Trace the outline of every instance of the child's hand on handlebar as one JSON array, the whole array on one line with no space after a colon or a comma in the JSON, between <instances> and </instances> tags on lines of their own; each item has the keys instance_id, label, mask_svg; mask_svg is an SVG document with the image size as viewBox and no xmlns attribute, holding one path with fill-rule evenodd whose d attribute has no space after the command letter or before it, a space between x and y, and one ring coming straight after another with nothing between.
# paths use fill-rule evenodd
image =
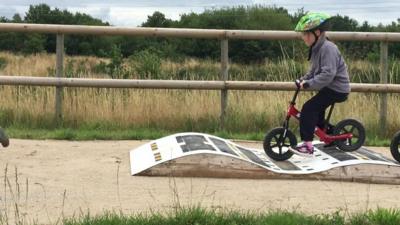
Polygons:
<instances>
[{"instance_id":1,"label":"child's hand on handlebar","mask_svg":"<svg viewBox=\"0 0 400 225\"><path fill-rule=\"evenodd\" d=\"M304 89L305 88L304 85L306 82L305 81L301 79L297 79L295 82L296 86L300 89Z\"/></svg>"},{"instance_id":2,"label":"child's hand on handlebar","mask_svg":"<svg viewBox=\"0 0 400 225\"><path fill-rule=\"evenodd\" d=\"M305 81L303 80L301 80L300 82L300 86L303 90L304 89L304 85Z\"/></svg>"},{"instance_id":3,"label":"child's hand on handlebar","mask_svg":"<svg viewBox=\"0 0 400 225\"><path fill-rule=\"evenodd\" d=\"M301 80L300 85L300 86L302 89L306 89L310 86L309 85L306 81L307 80Z\"/></svg>"}]
</instances>

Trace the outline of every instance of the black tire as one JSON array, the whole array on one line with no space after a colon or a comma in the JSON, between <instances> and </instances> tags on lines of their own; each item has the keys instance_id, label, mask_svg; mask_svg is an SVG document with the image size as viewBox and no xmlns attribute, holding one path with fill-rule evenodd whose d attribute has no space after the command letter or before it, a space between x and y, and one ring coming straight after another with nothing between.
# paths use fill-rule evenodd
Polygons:
<instances>
[{"instance_id":1,"label":"black tire","mask_svg":"<svg viewBox=\"0 0 400 225\"><path fill-rule=\"evenodd\" d=\"M294 134L289 130L287 130L286 135L286 137L279 144L279 139L282 138L285 130L283 127L277 127L279 128L274 128L267 133L264 139L263 146L265 153L271 158L277 161L283 161L289 159L293 154L288 148L291 146L296 146L297 144L297 140Z\"/></svg>"},{"instance_id":2,"label":"black tire","mask_svg":"<svg viewBox=\"0 0 400 225\"><path fill-rule=\"evenodd\" d=\"M0 129L0 142L3 147L8 147L9 145L9 139L5 131L1 128Z\"/></svg>"},{"instance_id":3,"label":"black tire","mask_svg":"<svg viewBox=\"0 0 400 225\"><path fill-rule=\"evenodd\" d=\"M396 161L400 162L400 131L398 131L394 136L391 142L390 147L391 153L393 157Z\"/></svg>"},{"instance_id":4,"label":"black tire","mask_svg":"<svg viewBox=\"0 0 400 225\"><path fill-rule=\"evenodd\" d=\"M349 139L335 141L335 143L340 150L348 152L358 150L364 143L365 141L365 129L363 125L358 121L353 119L346 119L341 121L335 126L333 131L333 135L338 135L342 134L349 133L353 134L353 137Z\"/></svg>"}]
</instances>

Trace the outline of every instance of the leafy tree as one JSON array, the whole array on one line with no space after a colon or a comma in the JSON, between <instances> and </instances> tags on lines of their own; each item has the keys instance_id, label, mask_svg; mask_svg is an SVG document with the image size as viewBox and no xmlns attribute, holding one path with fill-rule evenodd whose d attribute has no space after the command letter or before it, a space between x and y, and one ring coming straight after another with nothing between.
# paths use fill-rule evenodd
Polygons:
<instances>
[{"instance_id":1,"label":"leafy tree","mask_svg":"<svg viewBox=\"0 0 400 225\"><path fill-rule=\"evenodd\" d=\"M48 5L44 4L38 4L40 5L33 6L31 5L23 21L29 23L54 24L60 24L83 25L90 25L107 26L110 24L105 23L98 19L93 18L86 14L78 13L74 14L67 11L56 8L52 10ZM99 42L94 40L101 39L105 37L98 37L91 35L70 35L65 38L66 54L76 54L89 55L93 54L101 56L104 56L104 49L109 50L111 45L108 41L103 41L104 45L100 46L98 44ZM54 34L47 34L42 37L45 38L45 48L47 52L55 52L56 38ZM96 45L92 43L97 43Z\"/></svg>"},{"instance_id":2,"label":"leafy tree","mask_svg":"<svg viewBox=\"0 0 400 225\"><path fill-rule=\"evenodd\" d=\"M337 15L333 17L332 18L330 22L331 24L331 30L334 31L356 31L358 27L358 23L356 20L352 19L347 16L343 16Z\"/></svg>"},{"instance_id":3,"label":"leafy tree","mask_svg":"<svg viewBox=\"0 0 400 225\"><path fill-rule=\"evenodd\" d=\"M45 4L40 4L35 6L31 5L30 5L29 9L25 16L24 21L24 22L29 23L37 23L39 24L52 23L53 19L51 14L51 10L49 6Z\"/></svg>"},{"instance_id":4,"label":"leafy tree","mask_svg":"<svg viewBox=\"0 0 400 225\"><path fill-rule=\"evenodd\" d=\"M379 31L384 32L392 32L399 33L400 31L400 20L399 18L396 22L392 22L389 26L388 24L384 29L379 29ZM400 43L398 42L392 42L394 43L390 43L390 49L389 47L390 52L389 53L392 57L399 58L400 58Z\"/></svg>"},{"instance_id":5,"label":"leafy tree","mask_svg":"<svg viewBox=\"0 0 400 225\"><path fill-rule=\"evenodd\" d=\"M44 51L44 44L45 40L42 35L38 34L31 34L25 38L23 44L24 42L24 48L23 46L22 52L26 54L31 54L38 53Z\"/></svg>"},{"instance_id":6,"label":"leafy tree","mask_svg":"<svg viewBox=\"0 0 400 225\"><path fill-rule=\"evenodd\" d=\"M1 32L0 35L0 49L10 51L21 51L24 45L24 41L27 35L27 34L22 33L8 32ZM8 23L9 22L14 23L18 23L22 22L22 20L19 14L15 14L12 20L6 19L8 18L2 17L0 18L0 22Z\"/></svg>"},{"instance_id":7,"label":"leafy tree","mask_svg":"<svg viewBox=\"0 0 400 225\"><path fill-rule=\"evenodd\" d=\"M179 27L218 29L263 30L292 30L294 26L292 19L287 10L283 8L259 6L247 7L242 6L215 10L207 10L199 14L193 13L181 15L181 19L178 23ZM229 48L231 59L234 61L243 62L262 61L266 58L274 58L282 56L282 42L261 41L249 40L236 40L230 42ZM203 40L195 39L193 40L183 40L178 46L178 50L189 56L204 58L218 58L220 55L219 42L214 40ZM288 41L288 47L292 47Z\"/></svg>"},{"instance_id":8,"label":"leafy tree","mask_svg":"<svg viewBox=\"0 0 400 225\"><path fill-rule=\"evenodd\" d=\"M166 18L164 14L158 11L156 11L150 16L148 16L148 18L146 22L142 23L142 27L170 27L173 21L169 19Z\"/></svg>"},{"instance_id":9,"label":"leafy tree","mask_svg":"<svg viewBox=\"0 0 400 225\"><path fill-rule=\"evenodd\" d=\"M155 54L161 58L170 58L175 60L186 57L211 58L218 61L220 54L220 41L213 39L167 38L130 37L123 36L65 35L65 48L67 54L76 55L94 55L104 57L114 57L115 46L120 46L119 50L123 58L145 52ZM240 6L206 10L201 13L189 13L181 15L180 19L175 21L166 17L163 13L156 11L142 23L141 27L161 27L247 30L292 30L300 18L305 14L304 9L299 9L293 14L289 14L286 8L257 5L255 6ZM303 57L307 50L300 41L274 41L252 40L229 40L229 54L232 61L244 63L261 62L265 60L275 60L282 57L297 58ZM23 19L19 14L15 14L11 20L0 16L0 22L54 24L109 26L109 24L84 13L72 13L66 10L51 7L45 4L30 5L28 10ZM55 52L56 42L56 34L37 34L2 32L0 36L0 50L29 53L35 53L43 51ZM337 15L332 18L332 31L389 32L400 32L400 19L388 25L373 26L365 22L361 24L347 16ZM354 58L379 59L379 42L354 42L350 41L337 43L346 56ZM390 43L390 57L400 58L400 43Z\"/></svg>"},{"instance_id":10,"label":"leafy tree","mask_svg":"<svg viewBox=\"0 0 400 225\"><path fill-rule=\"evenodd\" d=\"M23 20L19 14L17 13L18 14L14 14L12 21L14 23L22 23L23 21Z\"/></svg>"}]
</instances>

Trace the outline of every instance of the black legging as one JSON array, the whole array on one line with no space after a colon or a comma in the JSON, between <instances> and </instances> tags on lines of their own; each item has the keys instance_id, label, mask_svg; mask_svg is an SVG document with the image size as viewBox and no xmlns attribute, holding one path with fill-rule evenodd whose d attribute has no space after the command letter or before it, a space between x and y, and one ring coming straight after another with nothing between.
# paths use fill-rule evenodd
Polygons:
<instances>
[{"instance_id":1,"label":"black legging","mask_svg":"<svg viewBox=\"0 0 400 225\"><path fill-rule=\"evenodd\" d=\"M306 102L304 104L301 111L300 122L300 136L303 141L313 141L315 127L318 126L322 128L324 125L325 115L325 111L328 107L334 103L341 102L345 101L347 99L348 93L342 93L334 91L328 88L323 88L314 96Z\"/></svg>"}]
</instances>

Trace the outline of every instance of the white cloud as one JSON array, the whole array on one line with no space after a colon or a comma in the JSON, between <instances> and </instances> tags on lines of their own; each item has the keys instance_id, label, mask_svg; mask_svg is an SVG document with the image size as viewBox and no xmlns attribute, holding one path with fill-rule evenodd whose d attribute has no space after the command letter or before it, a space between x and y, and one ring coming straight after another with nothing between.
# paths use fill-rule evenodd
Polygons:
<instances>
[{"instance_id":1,"label":"white cloud","mask_svg":"<svg viewBox=\"0 0 400 225\"><path fill-rule=\"evenodd\" d=\"M29 7L27 6L9 6L1 5L0 3L0 16L6 17L7 18L11 18L16 14L18 13L19 14L23 17L25 14L27 10L28 12Z\"/></svg>"},{"instance_id":2,"label":"white cloud","mask_svg":"<svg viewBox=\"0 0 400 225\"><path fill-rule=\"evenodd\" d=\"M92 7L68 7L67 10L73 13L74 13L78 12L87 14L92 16L92 17L100 19L105 22L110 22L111 20L110 16L111 10L109 7L94 6Z\"/></svg>"},{"instance_id":3,"label":"white cloud","mask_svg":"<svg viewBox=\"0 0 400 225\"><path fill-rule=\"evenodd\" d=\"M113 24L124 26L139 26L148 19L148 16L152 15L156 10L164 14L168 18L174 20L178 20L183 12L189 12L193 11L196 12L200 12L204 9L194 8L189 8L183 7L179 8L171 7L165 7L161 8L153 7L141 7L139 11L137 8L126 8L116 7L111 9L110 18Z\"/></svg>"}]
</instances>

